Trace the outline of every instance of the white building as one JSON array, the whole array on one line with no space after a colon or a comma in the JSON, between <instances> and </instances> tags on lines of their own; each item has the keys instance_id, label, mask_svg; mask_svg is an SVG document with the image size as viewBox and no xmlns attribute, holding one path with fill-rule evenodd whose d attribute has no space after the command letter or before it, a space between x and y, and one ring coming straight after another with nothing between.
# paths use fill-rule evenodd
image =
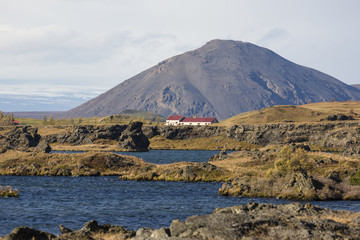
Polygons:
<instances>
[{"instance_id":1,"label":"white building","mask_svg":"<svg viewBox=\"0 0 360 240\"><path fill-rule=\"evenodd\" d=\"M169 116L167 120L166 118L166 125L210 125L214 123L218 123L218 120L215 118L207 118L199 117L201 118L196 117L192 117L174 116Z\"/></svg>"},{"instance_id":2,"label":"white building","mask_svg":"<svg viewBox=\"0 0 360 240\"><path fill-rule=\"evenodd\" d=\"M171 116L169 116L166 120L166 125L179 125L180 121L184 118L183 116L173 115Z\"/></svg>"}]
</instances>

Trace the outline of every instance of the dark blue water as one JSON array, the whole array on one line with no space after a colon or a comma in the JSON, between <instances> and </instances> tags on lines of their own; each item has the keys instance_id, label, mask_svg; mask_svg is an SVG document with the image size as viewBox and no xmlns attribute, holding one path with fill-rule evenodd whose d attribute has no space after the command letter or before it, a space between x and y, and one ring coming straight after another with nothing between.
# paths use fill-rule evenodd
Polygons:
<instances>
[{"instance_id":1,"label":"dark blue water","mask_svg":"<svg viewBox=\"0 0 360 240\"><path fill-rule=\"evenodd\" d=\"M121 181L116 177L62 177L0 176L0 185L11 185L20 190L20 198L0 198L0 236L10 233L13 228L24 225L59 235L58 224L64 224L67 228L80 229L85 222L94 219L101 224L114 224L123 226L130 229L137 229L141 227L157 228L170 225L172 219L178 219L183 220L189 216L211 213L216 208L244 204L252 201L278 204L291 202L286 200L251 198L242 198L224 197L217 194L220 183L193 183L171 182L151 182ZM343 209L355 211L360 211L360 201L332 201L330 202L313 202L314 205L324 206L335 209Z\"/></svg>"},{"instance_id":2,"label":"dark blue water","mask_svg":"<svg viewBox=\"0 0 360 240\"><path fill-rule=\"evenodd\" d=\"M62 224L69 228L80 229L85 222L95 219L101 224L113 224L136 230L141 227L157 228L170 225L172 219L178 219L183 220L189 216L207 214L212 212L215 208L245 204L251 201L279 204L291 202L284 200L253 198L236 198L219 196L218 191L222 183L193 183L171 182L151 182L121 181L116 177L60 177L0 176L0 185L10 185L20 190L20 198L0 198L0 236L10 233L15 227L24 225L59 235L58 225ZM125 153L140 157L149 162L158 163L168 163L168 161L207 161L216 151L159 151L153 150L146 153ZM315 205L336 209L360 211L360 201L331 201L327 202L311 202Z\"/></svg>"},{"instance_id":3,"label":"dark blue water","mask_svg":"<svg viewBox=\"0 0 360 240\"><path fill-rule=\"evenodd\" d=\"M85 222L94 219L102 224L106 223L120 225L130 229L137 229L141 227L149 227L156 228L169 225L172 219L184 219L188 216L211 213L215 208L235 205L251 201L250 199L230 198L220 196L216 193L221 183L192 183L170 182L151 182L121 181L116 177L36 177L0 176L0 185L10 185L20 190L20 198L0 198L0 236L8 233L17 226L25 225L53 233L59 234L58 225L63 224L67 227L77 229L81 228Z\"/></svg>"},{"instance_id":4,"label":"dark blue water","mask_svg":"<svg viewBox=\"0 0 360 240\"><path fill-rule=\"evenodd\" d=\"M135 156L141 158L145 161L150 163L159 164L167 164L171 163L184 161L191 162L204 162L208 161L211 156L219 152L220 151L202 150L151 150L147 152L114 152L123 155L130 155ZM52 151L52 153L81 153L81 151ZM228 151L229 153L233 151Z\"/></svg>"}]
</instances>

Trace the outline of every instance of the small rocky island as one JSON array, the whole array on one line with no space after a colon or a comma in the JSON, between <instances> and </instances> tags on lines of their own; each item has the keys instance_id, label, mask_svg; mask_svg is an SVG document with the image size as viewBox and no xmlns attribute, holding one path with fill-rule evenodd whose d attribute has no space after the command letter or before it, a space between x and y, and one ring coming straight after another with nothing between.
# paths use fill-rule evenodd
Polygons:
<instances>
[{"instance_id":1,"label":"small rocky island","mask_svg":"<svg viewBox=\"0 0 360 240\"><path fill-rule=\"evenodd\" d=\"M0 186L0 197L4 197L6 198L11 197L15 197L15 198L19 196L19 190L15 189L11 186Z\"/></svg>"}]
</instances>

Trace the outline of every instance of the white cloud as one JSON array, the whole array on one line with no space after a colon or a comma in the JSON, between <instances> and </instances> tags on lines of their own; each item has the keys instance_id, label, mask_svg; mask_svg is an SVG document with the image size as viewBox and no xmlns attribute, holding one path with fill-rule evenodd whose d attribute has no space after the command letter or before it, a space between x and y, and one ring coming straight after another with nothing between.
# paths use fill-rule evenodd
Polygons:
<instances>
[{"instance_id":1,"label":"white cloud","mask_svg":"<svg viewBox=\"0 0 360 240\"><path fill-rule=\"evenodd\" d=\"M95 97L109 89L90 86L78 85L44 84L29 84L25 81L20 81L24 83L18 84L10 83L13 81L0 81L0 110L5 111L27 111L42 110L49 111L54 110L63 111L68 110L81 104Z\"/></svg>"},{"instance_id":2,"label":"white cloud","mask_svg":"<svg viewBox=\"0 0 360 240\"><path fill-rule=\"evenodd\" d=\"M264 44L266 45L270 42L278 41L287 37L288 33L285 29L279 28L274 28L262 36L262 38L258 41L260 44Z\"/></svg>"},{"instance_id":3,"label":"white cloud","mask_svg":"<svg viewBox=\"0 0 360 240\"><path fill-rule=\"evenodd\" d=\"M357 78L357 70L359 63L360 45L360 27L358 29L360 1L344 0L291 1L285 0L259 0L255 1L245 0L170 0L139 0L129 1L107 0L1 0L0 5L0 85L6 79L24 79L21 84L39 86L44 83L53 84L61 83L68 86L77 85L100 87L108 89L167 58L196 48L215 38L239 40L254 43L269 48L286 58L300 64L318 69L349 83L360 82Z\"/></svg>"}]
</instances>

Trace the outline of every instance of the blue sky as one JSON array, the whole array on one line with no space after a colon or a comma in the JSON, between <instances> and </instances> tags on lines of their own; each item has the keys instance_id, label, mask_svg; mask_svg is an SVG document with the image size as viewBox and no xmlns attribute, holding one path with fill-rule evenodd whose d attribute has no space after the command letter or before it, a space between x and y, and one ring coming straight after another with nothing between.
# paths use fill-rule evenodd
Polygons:
<instances>
[{"instance_id":1,"label":"blue sky","mask_svg":"<svg viewBox=\"0 0 360 240\"><path fill-rule=\"evenodd\" d=\"M270 49L293 62L325 72L348 84L360 83L358 72L360 65L360 29L358 25L360 21L360 1L352 0L319 0L313 1L261 0L133 0L0 0L0 110L5 111L68 110L90 99L163 60L190 50L200 47L212 39L229 39L250 42Z\"/></svg>"}]
</instances>

